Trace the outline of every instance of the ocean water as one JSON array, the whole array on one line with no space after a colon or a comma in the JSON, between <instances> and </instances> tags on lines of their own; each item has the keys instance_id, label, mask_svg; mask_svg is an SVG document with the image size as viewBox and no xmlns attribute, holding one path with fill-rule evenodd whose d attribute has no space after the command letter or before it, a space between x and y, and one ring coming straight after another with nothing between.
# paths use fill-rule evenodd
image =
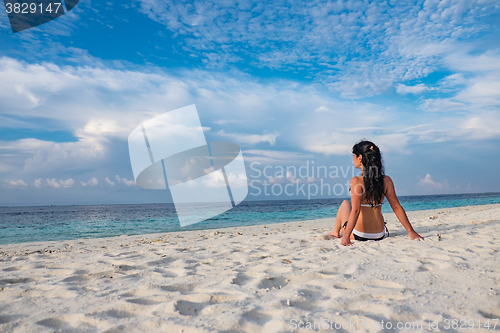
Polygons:
<instances>
[{"instance_id":1,"label":"ocean water","mask_svg":"<svg viewBox=\"0 0 500 333\"><path fill-rule=\"evenodd\" d=\"M208 220L182 228L180 227L173 204L73 206L13 207L0 207L0 244L62 240L82 238L93 238L154 233L160 233L253 225L334 217L339 206L344 199L318 199L316 200L259 201L244 202L223 214ZM398 198L406 211L421 210L500 203L500 193L418 196L403 196ZM383 213L392 212L387 201L382 208Z\"/></svg>"}]
</instances>

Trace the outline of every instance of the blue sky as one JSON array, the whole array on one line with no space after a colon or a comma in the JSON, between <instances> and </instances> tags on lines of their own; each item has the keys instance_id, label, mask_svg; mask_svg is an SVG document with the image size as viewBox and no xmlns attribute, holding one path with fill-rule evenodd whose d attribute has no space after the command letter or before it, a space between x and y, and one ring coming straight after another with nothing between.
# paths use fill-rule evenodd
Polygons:
<instances>
[{"instance_id":1,"label":"blue sky","mask_svg":"<svg viewBox=\"0 0 500 333\"><path fill-rule=\"evenodd\" d=\"M399 195L500 191L500 177L496 176L495 168L500 162L500 6L497 1L325 1L295 2L138 0L115 3L84 0L66 15L38 27L15 34L11 31L6 13L0 12L0 205L131 203L166 202L170 200L168 191L143 190L134 185L127 147L127 135L141 122L164 112L195 103L208 141L230 141L241 145L248 172L256 187L262 188L264 179L253 169L272 171L268 184L295 184L299 178L305 184L320 184L322 177L281 175L280 168L309 165L344 168L352 167L350 147L362 138L373 140L382 150L387 174L392 175ZM251 195L257 191L252 189L247 199L297 199L301 196ZM344 184L352 174L323 180L331 184Z\"/></svg>"}]
</instances>

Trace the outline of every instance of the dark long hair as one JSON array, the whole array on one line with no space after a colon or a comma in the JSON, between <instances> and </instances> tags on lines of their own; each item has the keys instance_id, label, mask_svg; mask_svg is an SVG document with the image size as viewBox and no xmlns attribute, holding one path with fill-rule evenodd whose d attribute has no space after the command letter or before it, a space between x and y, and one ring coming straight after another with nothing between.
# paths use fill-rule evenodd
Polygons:
<instances>
[{"instance_id":1,"label":"dark long hair","mask_svg":"<svg viewBox=\"0 0 500 333\"><path fill-rule=\"evenodd\" d=\"M353 146L352 153L357 156L361 155L362 157L365 198L366 202L372 205L377 205L382 202L384 194L384 171L382 163L382 157L379 149L373 142L369 141L363 140Z\"/></svg>"}]
</instances>

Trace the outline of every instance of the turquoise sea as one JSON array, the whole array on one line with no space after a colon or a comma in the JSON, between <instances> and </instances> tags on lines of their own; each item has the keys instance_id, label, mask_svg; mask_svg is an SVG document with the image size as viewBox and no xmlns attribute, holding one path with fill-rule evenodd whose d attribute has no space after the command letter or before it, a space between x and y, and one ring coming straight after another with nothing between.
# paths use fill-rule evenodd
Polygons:
<instances>
[{"instance_id":1,"label":"turquoise sea","mask_svg":"<svg viewBox=\"0 0 500 333\"><path fill-rule=\"evenodd\" d=\"M236 207L214 218L182 228L180 227L173 204L71 206L9 207L0 207L0 244L62 240L144 234L243 226L334 217L339 206L344 199L318 199L314 200L258 201L243 202ZM405 209L409 211L500 203L500 193L416 196L403 196L398 198ZM382 208L383 213L392 212L390 207L386 202Z\"/></svg>"}]
</instances>

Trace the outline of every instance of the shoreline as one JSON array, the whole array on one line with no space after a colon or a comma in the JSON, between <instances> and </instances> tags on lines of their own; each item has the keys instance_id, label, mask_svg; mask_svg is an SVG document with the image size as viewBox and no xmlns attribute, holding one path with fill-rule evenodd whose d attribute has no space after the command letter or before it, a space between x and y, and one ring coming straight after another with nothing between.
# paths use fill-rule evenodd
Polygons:
<instances>
[{"instance_id":1,"label":"shoreline","mask_svg":"<svg viewBox=\"0 0 500 333\"><path fill-rule=\"evenodd\" d=\"M422 242L411 241L393 214L384 214L392 237L376 242L354 242L354 247L342 247L339 239L325 240L324 235L333 229L334 218L215 229L62 241L19 243L0 246L0 313L0 330L19 332L87 331L92 332L144 331L193 332L317 332L313 329L294 327L291 321L298 323L317 322L326 318L332 321L362 320L367 323L392 322L439 322L441 331L447 318L484 320L500 318L498 253L500 249L498 230L500 223L500 204L445 208L407 212L416 231L426 239ZM361 332L374 330L349 328L344 331Z\"/></svg>"},{"instance_id":2,"label":"shoreline","mask_svg":"<svg viewBox=\"0 0 500 333\"><path fill-rule=\"evenodd\" d=\"M238 229L247 230L258 229L268 225L282 228L287 225L310 223L315 225L322 222L331 224L333 230L333 225L335 221L335 217L319 219L281 222L273 222L258 224L250 226L226 227L216 227L208 229L201 229L181 231L174 231L158 233L152 233L132 235L123 235L108 237L100 237L92 238L88 237L64 240L46 241L39 241L19 243L0 244L0 255L2 252L2 248L18 245L24 247L31 245L35 247L46 244L50 247L56 246L60 243L65 243L79 241L79 242L97 240L121 240L130 242L132 240L148 238L155 239L177 234L186 235L193 233L212 232L216 230L227 230ZM488 206L498 206L500 209L500 204L487 204L483 205L464 206L445 208L438 208L410 211L406 211L410 221L418 234L419 232L412 220L413 214L418 219L427 212L432 216L438 215L447 210L461 209L466 211L470 209L481 209ZM386 222L392 237L394 229L401 229L406 232L397 219L394 213L383 213Z\"/></svg>"},{"instance_id":3,"label":"shoreline","mask_svg":"<svg viewBox=\"0 0 500 333\"><path fill-rule=\"evenodd\" d=\"M78 204L51 204L29 205L12 205L0 206L0 209L3 208L42 207L70 207L75 206L79 207L92 206L99 206L142 205L161 205L165 204L169 205L173 205L173 203L157 202L159 203L120 203ZM473 195L492 195L490 194L500 195L500 192L465 192L463 193L439 194L427 194L405 195L399 195L398 193L398 198L417 197L431 197L450 196ZM350 200L350 196L345 197L324 197L308 199L307 197L294 199L289 198L287 199L269 199L255 200L245 199L245 202L267 202L272 201L301 201L305 200L309 201L314 200Z\"/></svg>"},{"instance_id":4,"label":"shoreline","mask_svg":"<svg viewBox=\"0 0 500 333\"><path fill-rule=\"evenodd\" d=\"M136 234L126 234L113 236L95 237L89 237L73 238L51 241L34 241L14 243L10 243L0 244L0 251L3 246L7 246L17 244L45 243L54 242L64 242L80 240L87 239L101 239L105 238L128 237L138 237L150 235L161 234L168 234L186 232L191 232L211 230L229 228L242 228L255 226L259 226L267 224L263 222L249 226L239 226L219 227L215 226L208 228L202 229L184 230L177 230L154 233ZM420 212L438 210L442 210L458 208L475 207L485 206L492 205L500 205L500 203L487 203L483 204L469 205L460 206L433 208L414 210L410 208L405 208L407 214L414 212ZM295 220L283 222L274 222L278 224L285 223L295 223L308 221L322 220L326 220L331 218L318 218L320 219L308 220ZM391 212L383 212L384 216L394 214L391 209ZM48 207L46 206L24 206L27 207ZM76 205L71 205L67 207L75 206ZM67 206L58 206L61 207L65 207ZM387 202L385 206L388 206ZM496 192L490 192L493 193L498 193ZM156 204L150 204L153 205L158 205Z\"/></svg>"}]
</instances>

